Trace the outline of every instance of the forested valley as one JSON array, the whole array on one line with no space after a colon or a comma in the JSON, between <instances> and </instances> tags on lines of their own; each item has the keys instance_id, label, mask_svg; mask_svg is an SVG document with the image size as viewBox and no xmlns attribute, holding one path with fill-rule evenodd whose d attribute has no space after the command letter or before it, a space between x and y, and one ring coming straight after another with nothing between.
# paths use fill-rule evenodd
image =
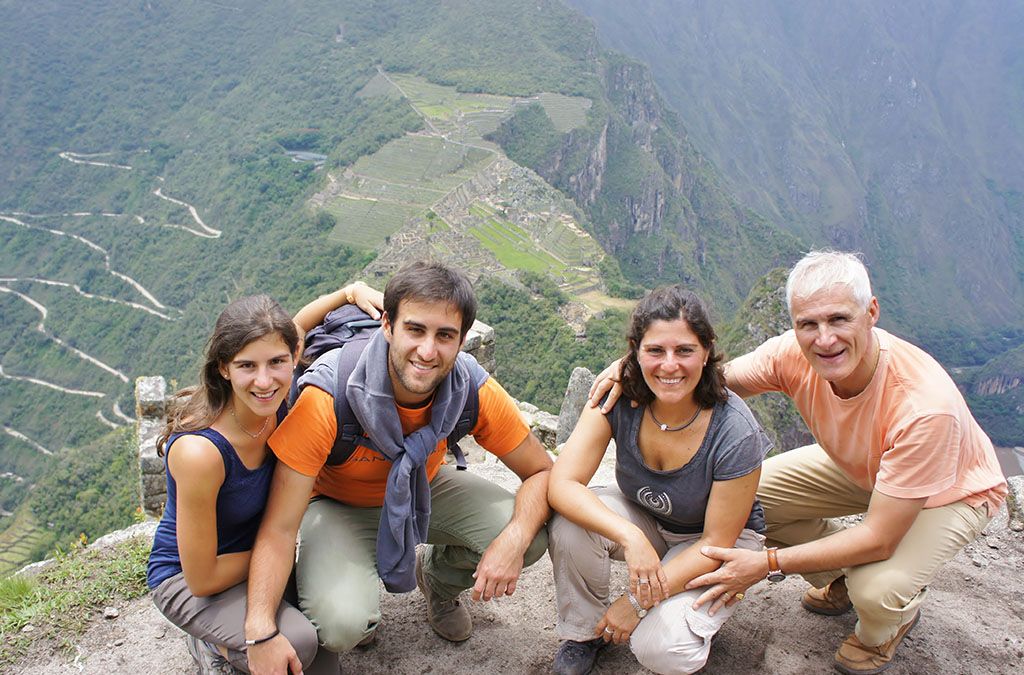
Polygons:
<instances>
[{"instance_id":1,"label":"forested valley","mask_svg":"<svg viewBox=\"0 0 1024 675\"><path fill-rule=\"evenodd\" d=\"M85 535L87 539L128 523L136 516L133 380L138 376L162 374L174 388L190 384L213 320L230 299L267 292L290 310L356 277L381 287L398 262L427 255L460 263L473 275L482 305L480 318L496 328L499 378L514 397L556 412L573 366L597 370L624 350L623 331L631 303L649 287L682 281L708 298L721 333L735 351L765 310L758 298L778 290L763 276L815 245L862 246L869 262L886 268L879 293L893 291L894 314L882 325L927 342L958 373L975 409L998 442L1023 444L1020 387L986 384L1020 372L1024 333L1019 307L995 323L981 310L962 321L937 321L986 291L976 289L979 258L960 270L948 251L936 253L941 275L979 295L928 294L937 311L913 305L921 259L905 266L888 229L898 204L890 192L873 188L864 193L867 223L811 226L820 212L798 212L791 201L752 198L711 125L700 125L680 101L685 87L665 80L662 60L610 51L600 21L556 0L0 0L0 573ZM1011 174L985 188L1000 204L995 216L1020 237L1023 190ZM1019 301L1023 236L1006 244L1017 280L1006 281L999 292Z\"/></svg>"}]
</instances>

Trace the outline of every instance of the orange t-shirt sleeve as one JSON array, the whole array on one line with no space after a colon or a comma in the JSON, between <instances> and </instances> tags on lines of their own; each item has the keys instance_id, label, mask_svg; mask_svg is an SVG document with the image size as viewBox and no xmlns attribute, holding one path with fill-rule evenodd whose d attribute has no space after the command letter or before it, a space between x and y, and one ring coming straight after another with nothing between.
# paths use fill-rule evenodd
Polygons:
<instances>
[{"instance_id":1,"label":"orange t-shirt sleeve","mask_svg":"<svg viewBox=\"0 0 1024 675\"><path fill-rule=\"evenodd\" d=\"M290 412L270 437L268 444L278 459L299 473L311 477L317 476L324 465L333 446L337 431L337 422L334 410L334 400L331 395L314 386L306 386Z\"/></svg>"},{"instance_id":2,"label":"orange t-shirt sleeve","mask_svg":"<svg viewBox=\"0 0 1024 675\"><path fill-rule=\"evenodd\" d=\"M895 435L892 447L882 453L875 485L877 491L892 497L908 499L933 496L955 485L960 458L961 430L956 418L947 414L929 414L918 417Z\"/></svg>"},{"instance_id":3,"label":"orange t-shirt sleeve","mask_svg":"<svg viewBox=\"0 0 1024 675\"><path fill-rule=\"evenodd\" d=\"M477 442L488 451L499 457L509 453L520 445L530 432L528 427L523 421L513 399L494 378L489 378L479 389L479 402L480 406L477 424L471 432Z\"/></svg>"},{"instance_id":4,"label":"orange t-shirt sleeve","mask_svg":"<svg viewBox=\"0 0 1024 675\"><path fill-rule=\"evenodd\" d=\"M785 346L783 342L785 335L774 337L763 343L753 351L730 361L728 368L728 380L732 381L741 388L753 394L783 390L781 378L777 370L779 354Z\"/></svg>"}]
</instances>

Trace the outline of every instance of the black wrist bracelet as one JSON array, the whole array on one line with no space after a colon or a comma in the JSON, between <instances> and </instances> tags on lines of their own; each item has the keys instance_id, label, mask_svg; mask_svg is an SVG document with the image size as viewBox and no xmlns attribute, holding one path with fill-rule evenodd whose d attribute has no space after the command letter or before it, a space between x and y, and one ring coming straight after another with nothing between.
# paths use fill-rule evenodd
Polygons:
<instances>
[{"instance_id":1,"label":"black wrist bracelet","mask_svg":"<svg viewBox=\"0 0 1024 675\"><path fill-rule=\"evenodd\" d=\"M258 639L252 640L246 639L244 642L246 646L252 646L264 643L272 639L281 633L278 627L271 634L265 637Z\"/></svg>"}]
</instances>

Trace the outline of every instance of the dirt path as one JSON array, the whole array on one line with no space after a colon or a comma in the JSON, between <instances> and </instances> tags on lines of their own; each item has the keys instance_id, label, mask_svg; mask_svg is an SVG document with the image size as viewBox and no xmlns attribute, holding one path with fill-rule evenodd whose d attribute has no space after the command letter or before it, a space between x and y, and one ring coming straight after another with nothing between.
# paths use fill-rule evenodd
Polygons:
<instances>
[{"instance_id":1,"label":"dirt path","mask_svg":"<svg viewBox=\"0 0 1024 675\"><path fill-rule=\"evenodd\" d=\"M28 382L56 390L68 394L97 398L104 398L106 393L87 390L82 390L67 388L60 385L39 379L27 376L19 376L6 373L0 364L0 377L16 381Z\"/></svg>"},{"instance_id":2,"label":"dirt path","mask_svg":"<svg viewBox=\"0 0 1024 675\"><path fill-rule=\"evenodd\" d=\"M137 281L129 276L113 269L108 251L97 244L86 238L76 234L57 229L40 226L32 225L12 216L0 215L0 220L12 223L26 229L42 231L56 236L67 237L79 242L99 253L103 256L105 270L111 275L124 281L130 285L154 306L160 309L168 309Z\"/></svg>"},{"instance_id":3,"label":"dirt path","mask_svg":"<svg viewBox=\"0 0 1024 675\"><path fill-rule=\"evenodd\" d=\"M3 431L10 436L19 440L27 444L39 452L45 455L53 455L53 452L26 435L6 425L2 425Z\"/></svg>"},{"instance_id":4,"label":"dirt path","mask_svg":"<svg viewBox=\"0 0 1024 675\"><path fill-rule=\"evenodd\" d=\"M142 304L90 293L83 290L76 284L54 280L32 277L1 277L0 283L8 283L23 282L54 286L70 289L82 297L120 305L145 312L167 321L176 320L169 315Z\"/></svg>"},{"instance_id":5,"label":"dirt path","mask_svg":"<svg viewBox=\"0 0 1024 675\"><path fill-rule=\"evenodd\" d=\"M967 547L946 568L930 590L921 621L906 640L891 671L892 675L992 673L1020 673L1024 667L1024 535L1007 529L1005 508L979 541ZM498 602L471 604L476 631L469 641L456 645L435 636L424 621L424 601L418 593L382 596L383 621L376 645L341 656L342 672L369 675L547 673L558 641L554 633L555 610L550 561L547 556L524 572L515 596ZM705 673L724 675L739 673L806 674L831 672L834 649L854 627L855 616L821 617L802 610L799 600L805 586L799 578L790 578L777 586L755 585L741 608L717 636ZM146 597L119 607L120 616L112 621L96 617L93 626L77 643L75 657L62 658L42 644L13 671L28 675L170 673L195 673L180 632L166 623ZM627 647L614 647L603 651L595 673L644 674ZM501 464L473 464L471 469L512 488L517 482ZM611 478L606 464L599 479ZM615 571L622 578L621 564Z\"/></svg>"},{"instance_id":6,"label":"dirt path","mask_svg":"<svg viewBox=\"0 0 1024 675\"><path fill-rule=\"evenodd\" d=\"M36 326L36 330L53 342L83 360L118 378L124 383L128 383L128 377L121 371L90 355L72 346L45 329L45 321L48 315L48 311L46 307L30 297L5 286L0 286L0 292L11 294L19 298L37 310L41 316L41 320Z\"/></svg>"},{"instance_id":7,"label":"dirt path","mask_svg":"<svg viewBox=\"0 0 1024 675\"><path fill-rule=\"evenodd\" d=\"M87 154L65 151L58 154L60 157L72 163L86 165L120 169L125 170L132 170L132 166L120 164L92 161L92 158L108 156L113 153L95 153Z\"/></svg>"},{"instance_id":8,"label":"dirt path","mask_svg":"<svg viewBox=\"0 0 1024 675\"><path fill-rule=\"evenodd\" d=\"M173 227L182 229L204 238L218 238L222 236L222 231L210 227L201 219L195 206L183 201L167 196L162 193L162 188L158 188L151 193L159 198L183 207L187 208L194 221L202 228L202 232L193 229L182 225L178 225L168 224L167 227Z\"/></svg>"}]
</instances>

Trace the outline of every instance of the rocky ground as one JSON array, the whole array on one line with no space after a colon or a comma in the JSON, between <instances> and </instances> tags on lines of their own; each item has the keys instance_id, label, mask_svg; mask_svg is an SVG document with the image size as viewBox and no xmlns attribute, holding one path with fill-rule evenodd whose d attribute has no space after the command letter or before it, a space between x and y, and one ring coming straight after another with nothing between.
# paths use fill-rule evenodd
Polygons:
<instances>
[{"instance_id":1,"label":"rocky ground","mask_svg":"<svg viewBox=\"0 0 1024 675\"><path fill-rule=\"evenodd\" d=\"M1010 530L1005 508L980 538L949 563L931 590L921 621L905 641L890 672L896 675L929 674L1024 673L1024 534ZM424 620L424 601L418 593L383 596L384 620L374 646L341 657L342 672L396 675L419 673L550 673L551 658L559 642L554 633L555 609L550 563L547 557L525 571L515 597L471 606L476 628L474 636L464 644L451 644L434 635ZM718 635L705 673L820 673L831 671L833 651L853 628L855 616L821 617L802 610L799 600L805 584L797 577L775 586L759 585L750 590L742 607ZM118 607L119 617L107 620L98 615L94 625L77 641L75 658L59 657L50 644L40 644L12 671L29 675L136 673L195 673L180 631L167 623L146 596ZM644 673L626 646L603 651L595 673ZM513 488L517 481L501 464L475 463L472 469ZM604 465L596 480L609 481L610 467Z\"/></svg>"}]
</instances>

